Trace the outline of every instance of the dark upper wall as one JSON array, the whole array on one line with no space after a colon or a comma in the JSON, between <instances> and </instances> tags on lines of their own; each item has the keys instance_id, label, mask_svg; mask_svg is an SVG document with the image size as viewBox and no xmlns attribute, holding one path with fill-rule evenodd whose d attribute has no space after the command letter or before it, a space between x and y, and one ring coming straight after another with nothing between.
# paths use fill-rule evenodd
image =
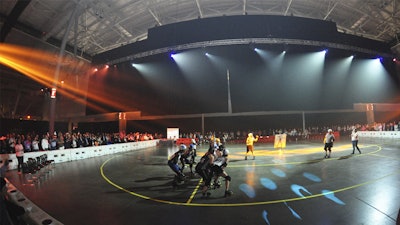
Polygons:
<instances>
[{"instance_id":1,"label":"dark upper wall","mask_svg":"<svg viewBox=\"0 0 400 225\"><path fill-rule=\"evenodd\" d=\"M93 57L93 64L99 64L104 63L138 53L155 49L182 44L213 40L252 38L282 38L308 40L337 43L344 44L390 54L390 46L386 43L348 34L339 33L334 22L290 16L252 15L244 16L227 16L199 19L171 24L153 28L148 30L148 39L120 47L97 55Z\"/></svg>"},{"instance_id":2,"label":"dark upper wall","mask_svg":"<svg viewBox=\"0 0 400 225\"><path fill-rule=\"evenodd\" d=\"M156 47L161 47L187 43L211 40L235 39L246 38L264 38L268 37L291 38L315 40L329 40L332 35L336 33L336 27L335 23L325 21L296 17L274 16L226 16L222 17L200 19L177 23L150 29L148 35L149 41L153 41Z\"/></svg>"}]
</instances>

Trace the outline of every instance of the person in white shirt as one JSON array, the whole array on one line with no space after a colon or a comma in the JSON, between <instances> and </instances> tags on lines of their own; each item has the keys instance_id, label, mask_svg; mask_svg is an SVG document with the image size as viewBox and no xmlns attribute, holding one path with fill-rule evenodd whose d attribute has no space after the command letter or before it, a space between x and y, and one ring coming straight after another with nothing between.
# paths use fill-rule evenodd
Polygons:
<instances>
[{"instance_id":1,"label":"person in white shirt","mask_svg":"<svg viewBox=\"0 0 400 225\"><path fill-rule=\"evenodd\" d=\"M355 152L355 150L356 148L361 155L361 152L358 146L358 134L356 129L353 129L352 133L351 134L351 139L353 150L352 154L356 153Z\"/></svg>"},{"instance_id":2,"label":"person in white shirt","mask_svg":"<svg viewBox=\"0 0 400 225\"><path fill-rule=\"evenodd\" d=\"M17 167L18 173L21 173L21 171L24 159L24 148L22 144L20 139L17 139L17 141L14 148L15 148L15 153L18 161L18 165Z\"/></svg>"},{"instance_id":3,"label":"person in white shirt","mask_svg":"<svg viewBox=\"0 0 400 225\"><path fill-rule=\"evenodd\" d=\"M331 156L331 150L333 146L333 142L335 141L335 137L333 133L332 129L328 129L328 131L325 136L324 141L324 146L325 154L326 152L325 158L330 158Z\"/></svg>"},{"instance_id":4,"label":"person in white shirt","mask_svg":"<svg viewBox=\"0 0 400 225\"><path fill-rule=\"evenodd\" d=\"M48 137L45 133L45 135L43 135L43 137L41 141L41 144L42 150L46 151L49 150L49 144Z\"/></svg>"}]
</instances>

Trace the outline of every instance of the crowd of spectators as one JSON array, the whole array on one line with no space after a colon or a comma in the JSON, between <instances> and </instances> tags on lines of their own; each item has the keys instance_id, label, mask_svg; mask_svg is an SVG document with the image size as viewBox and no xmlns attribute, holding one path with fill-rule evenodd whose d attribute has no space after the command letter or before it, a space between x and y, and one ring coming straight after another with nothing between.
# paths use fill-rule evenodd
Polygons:
<instances>
[{"instance_id":1,"label":"crowd of spectators","mask_svg":"<svg viewBox=\"0 0 400 225\"><path fill-rule=\"evenodd\" d=\"M160 138L160 135L156 134L134 132L126 134L114 133L98 133L96 134L88 132L54 132L53 136L48 133L40 135L34 132L30 132L25 134L10 133L0 138L0 154L13 153L15 152L14 147L18 140L20 140L24 148L24 152L30 152L50 150L66 149L113 144L116 143L133 142L151 140Z\"/></svg>"},{"instance_id":2,"label":"crowd of spectators","mask_svg":"<svg viewBox=\"0 0 400 225\"><path fill-rule=\"evenodd\" d=\"M375 123L370 125L366 124L338 125L326 126L315 126L309 127L303 130L303 128L295 128L263 129L265 130L257 129L253 129L233 131L207 131L204 135L200 132L184 133L180 134L180 138L194 138L198 139L200 143L205 142L213 137L219 137L224 143L226 142L240 140L245 140L250 132L261 137L273 136L277 134L287 134L289 140L308 140L314 136L318 136L325 135L328 129L332 129L333 131L337 132L342 136L349 136L354 128L360 131L400 131L400 120L399 122Z\"/></svg>"},{"instance_id":3,"label":"crowd of spectators","mask_svg":"<svg viewBox=\"0 0 400 225\"><path fill-rule=\"evenodd\" d=\"M24 148L24 152L28 152L76 148L92 146L106 145L118 143L144 141L163 138L162 134L156 134L133 132L127 134L115 133L108 133L72 132L59 132L52 135L46 133L41 135L32 132L25 134L8 133L0 138L0 154L10 153L14 153L15 142L20 139ZM204 143L212 137L219 137L224 143L231 141L242 140L246 138L247 134L251 132L262 137L273 136L277 134L288 134L288 139L303 140L307 140L315 136L321 135L325 134L328 129L338 132L342 136L348 136L354 128L360 131L400 131L400 120L399 122L375 123L371 125L364 124L321 126L322 127L315 126L304 129L300 128L282 129L265 129L229 131L209 131L204 134L200 132L181 133L179 138L193 138L199 141L199 143Z\"/></svg>"}]
</instances>

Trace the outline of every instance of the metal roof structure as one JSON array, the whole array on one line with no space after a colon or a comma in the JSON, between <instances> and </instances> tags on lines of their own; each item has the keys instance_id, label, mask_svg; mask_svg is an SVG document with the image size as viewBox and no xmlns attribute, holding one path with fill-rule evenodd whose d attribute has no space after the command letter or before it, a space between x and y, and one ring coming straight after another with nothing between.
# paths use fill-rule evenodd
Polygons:
<instances>
[{"instance_id":1,"label":"metal roof structure","mask_svg":"<svg viewBox=\"0 0 400 225\"><path fill-rule=\"evenodd\" d=\"M400 0L1 0L0 5L0 43L21 43L38 49L44 46L27 40L34 39L43 44L50 47L54 53L58 52L63 41L67 44L67 51L89 61L97 55L119 47L147 39L149 29L158 26L197 19L225 16L248 15L267 15L292 16L331 21L335 22L339 32L360 36L390 44L393 54L400 56ZM0 105L0 117L7 118L23 115L29 112L40 115L43 98L42 86L17 72L3 71L0 84L1 88L2 101Z\"/></svg>"},{"instance_id":2,"label":"metal roof structure","mask_svg":"<svg viewBox=\"0 0 400 225\"><path fill-rule=\"evenodd\" d=\"M399 49L400 29L400 0L394 0L3 0L0 4L1 24L2 30L1 37L3 41L7 42L7 33L11 29L18 29L36 36L43 41L62 40L66 36L68 45L75 47L82 53L92 56L115 48L147 38L148 29L153 27L200 18L216 17L226 15L275 15L294 16L332 21L337 24L338 31L388 43L395 48ZM72 19L77 22L68 32L68 25Z\"/></svg>"}]
</instances>

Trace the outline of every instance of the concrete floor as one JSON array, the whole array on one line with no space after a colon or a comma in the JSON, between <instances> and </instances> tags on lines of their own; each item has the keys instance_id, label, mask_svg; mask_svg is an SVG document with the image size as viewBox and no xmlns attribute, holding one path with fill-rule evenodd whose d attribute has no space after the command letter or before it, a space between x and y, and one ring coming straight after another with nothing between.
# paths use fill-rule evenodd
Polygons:
<instances>
[{"instance_id":1,"label":"concrete floor","mask_svg":"<svg viewBox=\"0 0 400 225\"><path fill-rule=\"evenodd\" d=\"M166 146L108 156L57 164L53 170L33 183L28 182L25 176L12 171L7 172L8 180L36 205L65 225L120 225L137 224L188 225L205 224L210 225L233 224L261 224L276 225L280 224L335 225L361 224L366 225L395 225L400 207L400 144L395 140L386 141L382 140L371 141L361 140L359 146L362 152L353 156L350 141L335 143L331 159L324 159L322 143L288 143L284 150L274 149L272 144L255 144L256 160L244 160L245 145L226 145L230 152L230 162L226 170L232 178L231 189L234 193L231 197L224 197L224 187L211 191L211 196L205 199L200 196L201 182L198 176L193 177L177 188L172 187L173 173L166 164L168 156L177 150L177 146L171 147ZM199 146L197 160L206 150L206 146Z\"/></svg>"}]
</instances>

